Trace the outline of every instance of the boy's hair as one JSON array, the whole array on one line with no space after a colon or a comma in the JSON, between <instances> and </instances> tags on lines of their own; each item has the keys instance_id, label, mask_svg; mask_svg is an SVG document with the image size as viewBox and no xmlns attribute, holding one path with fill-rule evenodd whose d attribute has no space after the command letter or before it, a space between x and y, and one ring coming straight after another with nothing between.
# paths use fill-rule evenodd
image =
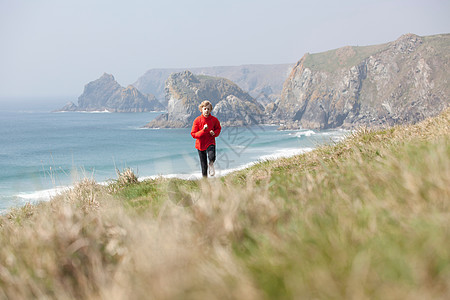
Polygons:
<instances>
[{"instance_id":1,"label":"boy's hair","mask_svg":"<svg viewBox=\"0 0 450 300\"><path fill-rule=\"evenodd\" d=\"M213 108L213 107L211 103L207 100L203 101L199 106L200 107L198 107L201 112L202 112L203 107L210 106L211 108L211 112Z\"/></svg>"}]
</instances>

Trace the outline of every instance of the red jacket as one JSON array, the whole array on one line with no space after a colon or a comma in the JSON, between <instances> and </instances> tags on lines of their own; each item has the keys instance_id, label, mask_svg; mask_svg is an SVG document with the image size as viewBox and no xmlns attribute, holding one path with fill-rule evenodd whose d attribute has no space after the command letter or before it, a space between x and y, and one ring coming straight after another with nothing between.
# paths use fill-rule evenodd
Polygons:
<instances>
[{"instance_id":1,"label":"red jacket","mask_svg":"<svg viewBox=\"0 0 450 300\"><path fill-rule=\"evenodd\" d=\"M195 148L201 151L205 151L210 145L215 145L215 137L219 136L221 130L221 126L219 120L215 117L211 115L209 117L205 117L201 115L194 120L191 132L191 136L196 139ZM207 130L203 129L205 124L209 125ZM213 130L215 134L214 136L211 136L210 131Z\"/></svg>"}]
</instances>

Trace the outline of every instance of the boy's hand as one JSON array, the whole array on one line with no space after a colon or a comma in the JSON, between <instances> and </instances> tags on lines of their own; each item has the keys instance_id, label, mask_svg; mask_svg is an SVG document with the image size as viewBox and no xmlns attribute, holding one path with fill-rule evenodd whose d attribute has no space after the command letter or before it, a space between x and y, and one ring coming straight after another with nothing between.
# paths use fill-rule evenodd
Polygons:
<instances>
[{"instance_id":1,"label":"boy's hand","mask_svg":"<svg viewBox=\"0 0 450 300\"><path fill-rule=\"evenodd\" d=\"M208 129L208 125L206 123L203 128L203 130L207 131L206 130Z\"/></svg>"},{"instance_id":2,"label":"boy's hand","mask_svg":"<svg viewBox=\"0 0 450 300\"><path fill-rule=\"evenodd\" d=\"M215 133L212 129L210 132L211 137L212 136L216 135L215 134Z\"/></svg>"}]
</instances>

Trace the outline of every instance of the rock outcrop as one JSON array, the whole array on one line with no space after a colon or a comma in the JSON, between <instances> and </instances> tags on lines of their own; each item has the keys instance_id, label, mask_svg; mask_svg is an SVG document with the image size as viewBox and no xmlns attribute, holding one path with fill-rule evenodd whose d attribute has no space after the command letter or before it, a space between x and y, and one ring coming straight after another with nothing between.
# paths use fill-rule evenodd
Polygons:
<instances>
[{"instance_id":1,"label":"rock outcrop","mask_svg":"<svg viewBox=\"0 0 450 300\"><path fill-rule=\"evenodd\" d=\"M72 102L68 102L65 106L58 110L59 111L65 112L68 111L77 111L78 108L77 105Z\"/></svg>"},{"instance_id":2,"label":"rock outcrop","mask_svg":"<svg viewBox=\"0 0 450 300\"><path fill-rule=\"evenodd\" d=\"M198 107L202 101L207 100L211 102L214 108L212 114L219 118L221 124L225 126L244 125L248 125L261 123L264 117L264 108L248 94L228 79L202 75L195 75L189 71L184 71L179 73L174 73L170 75L166 82L166 97L168 104L168 112L160 116L145 126L152 128L170 128L191 127L193 120L200 115Z\"/></svg>"},{"instance_id":3,"label":"rock outcrop","mask_svg":"<svg viewBox=\"0 0 450 300\"><path fill-rule=\"evenodd\" d=\"M188 69L195 75L203 75L226 78L235 83L245 91L249 93L254 99L264 105L270 102L273 102L280 98L281 93L284 82L288 76L294 64L253 65L229 66L214 67L194 68ZM162 102L165 97L165 82L170 74L183 71L186 69L150 69L136 81L133 85L137 87L140 91L153 94Z\"/></svg>"},{"instance_id":4,"label":"rock outcrop","mask_svg":"<svg viewBox=\"0 0 450 300\"><path fill-rule=\"evenodd\" d=\"M414 123L437 114L449 106L450 88L450 34L422 37L407 33L394 42L381 45L361 47L346 47L318 54L307 54L296 64L284 85L280 101L268 108L274 110L274 121L280 121L284 128L311 128L322 129L342 127L349 128L362 125L374 127L406 123Z\"/></svg>"},{"instance_id":5,"label":"rock outcrop","mask_svg":"<svg viewBox=\"0 0 450 300\"><path fill-rule=\"evenodd\" d=\"M160 111L164 109L163 105L152 95L146 95L141 93L138 89L131 85L126 88L117 83L112 75L104 73L99 79L88 83L85 87L83 94L78 99L78 104L76 106L72 101L58 111L99 111L122 112L133 112L156 111Z\"/></svg>"}]
</instances>

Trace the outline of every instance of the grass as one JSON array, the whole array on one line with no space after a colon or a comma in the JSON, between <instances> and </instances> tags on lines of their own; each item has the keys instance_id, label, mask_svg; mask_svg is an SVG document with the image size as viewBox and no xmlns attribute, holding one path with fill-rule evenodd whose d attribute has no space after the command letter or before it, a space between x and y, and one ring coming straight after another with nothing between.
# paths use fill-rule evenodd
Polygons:
<instances>
[{"instance_id":1,"label":"grass","mask_svg":"<svg viewBox=\"0 0 450 300\"><path fill-rule=\"evenodd\" d=\"M105 187L87 179L81 182L72 190L45 203L12 210L0 220L0 298L117 299L433 299L446 299L450 293L450 149L449 145L450 109L439 116L411 126L400 126L377 131L362 128L340 143L321 147L302 155L261 163L219 179L192 181L159 178L136 183L127 171L119 172L119 178ZM127 174L127 180L120 179Z\"/></svg>"},{"instance_id":2,"label":"grass","mask_svg":"<svg viewBox=\"0 0 450 300\"><path fill-rule=\"evenodd\" d=\"M344 68L350 68L359 64L363 60L383 50L387 47L387 44L380 44L382 45L366 46L349 46L333 50L331 50L321 53L308 54L304 62L304 66L311 69L315 70L331 72Z\"/></svg>"},{"instance_id":3,"label":"grass","mask_svg":"<svg viewBox=\"0 0 450 300\"><path fill-rule=\"evenodd\" d=\"M357 65L367 58L386 49L390 45L389 44L385 44L366 46L348 46L320 53L309 54L305 57L304 66L311 69L320 71L333 72L343 68L347 69ZM442 57L449 57L449 43L450 39L448 34L441 34L439 35L426 36L422 37L425 43L422 47L426 47L430 48L439 49L440 53L435 55ZM429 55L431 54L427 53L425 54Z\"/></svg>"}]
</instances>

